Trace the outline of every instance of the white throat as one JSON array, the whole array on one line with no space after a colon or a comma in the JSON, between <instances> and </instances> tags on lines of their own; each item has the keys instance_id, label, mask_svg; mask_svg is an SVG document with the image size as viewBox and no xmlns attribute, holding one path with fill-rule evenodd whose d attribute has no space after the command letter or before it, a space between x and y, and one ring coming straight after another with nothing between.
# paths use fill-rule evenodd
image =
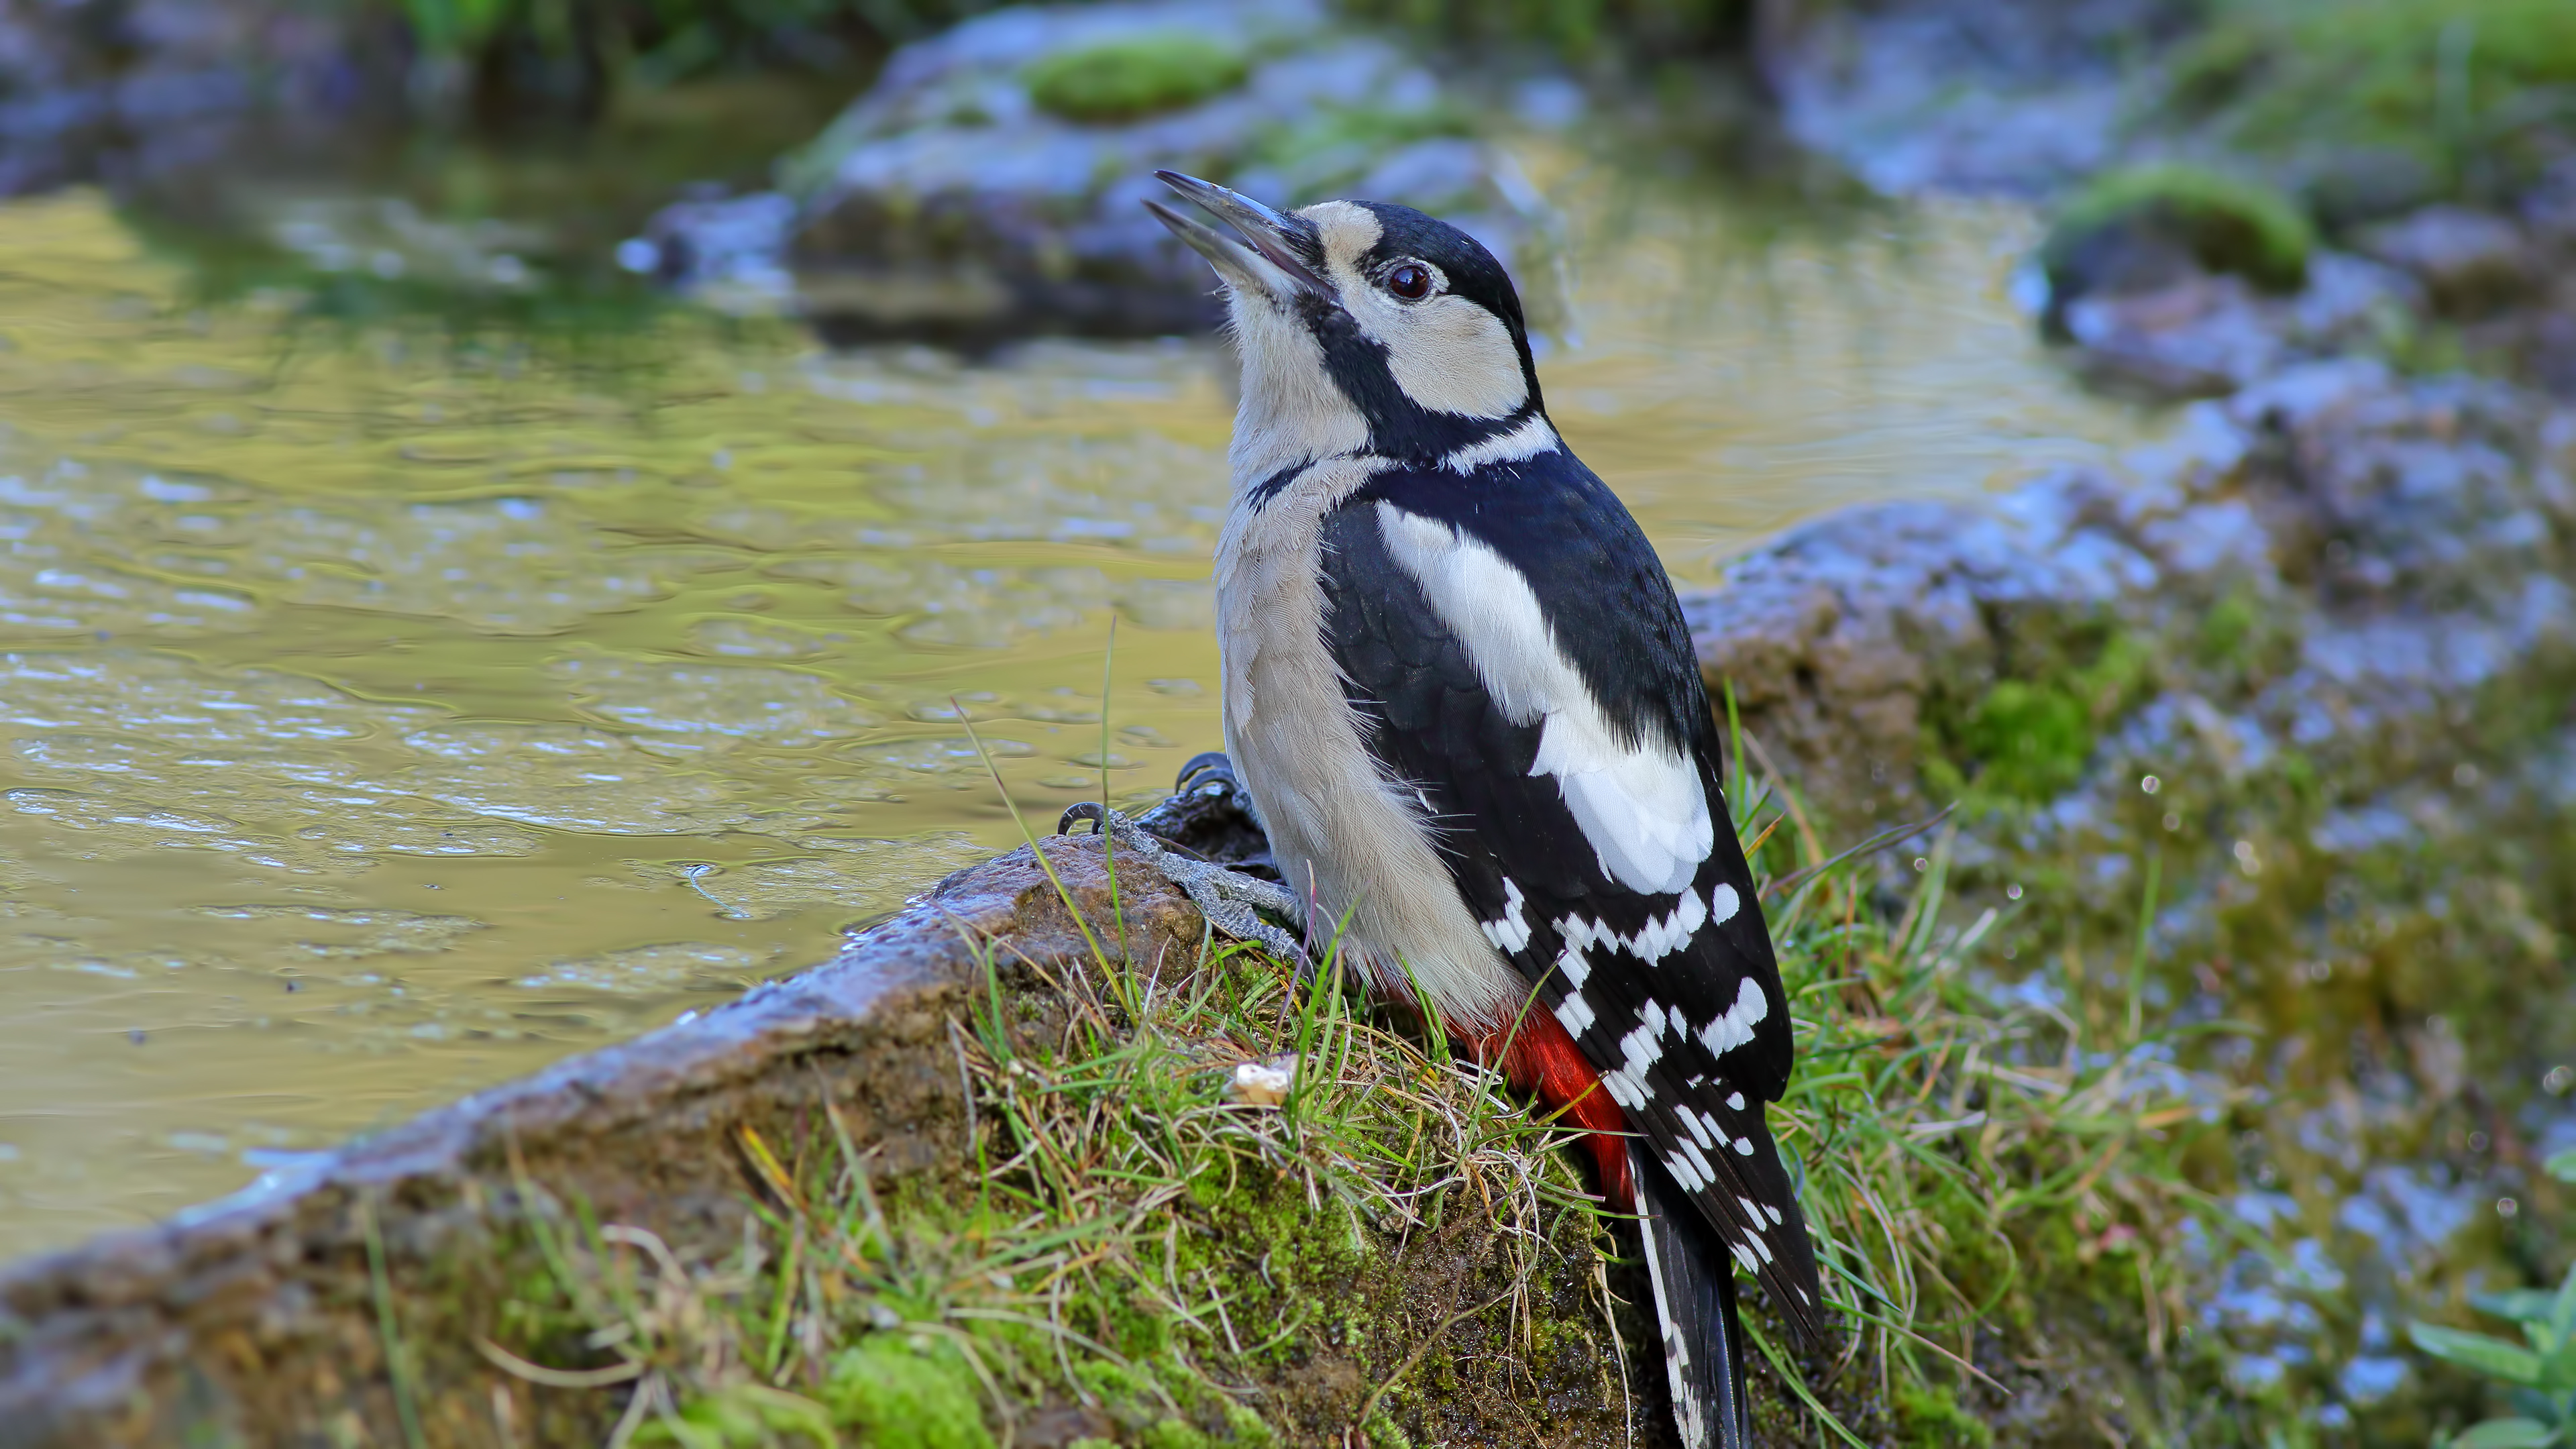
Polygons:
<instances>
[{"instance_id":1,"label":"white throat","mask_svg":"<svg viewBox=\"0 0 2576 1449\"><path fill-rule=\"evenodd\" d=\"M1242 389L1228 458L1235 488L1239 491L1289 470L1326 458L1357 453L1367 445L1369 431L1365 418L1328 375L1319 342L1283 302L1233 289L1229 297L1230 328L1243 359Z\"/></svg>"}]
</instances>

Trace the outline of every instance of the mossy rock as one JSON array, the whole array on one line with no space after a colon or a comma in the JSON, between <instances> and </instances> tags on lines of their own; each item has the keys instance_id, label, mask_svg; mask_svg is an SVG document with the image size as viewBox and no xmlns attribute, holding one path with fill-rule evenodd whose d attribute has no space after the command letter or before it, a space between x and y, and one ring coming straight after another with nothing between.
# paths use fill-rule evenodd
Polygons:
<instances>
[{"instance_id":1,"label":"mossy rock","mask_svg":"<svg viewBox=\"0 0 2576 1449\"><path fill-rule=\"evenodd\" d=\"M2317 237L2304 211L2285 195L2257 182L2191 165L2159 165L2110 172L2091 183L2062 208L2040 253L2050 283L2053 316L2068 301L2091 292L2141 292L2179 279L2186 269L2239 275L2267 290L2285 292L2303 286Z\"/></svg>"},{"instance_id":2,"label":"mossy rock","mask_svg":"<svg viewBox=\"0 0 2576 1449\"><path fill-rule=\"evenodd\" d=\"M1026 67L1021 76L1037 106L1066 119L1089 123L1116 123L1185 108L1240 87L1248 75L1249 61L1244 53L1209 35L1186 29L1142 32L1042 57Z\"/></svg>"}]
</instances>

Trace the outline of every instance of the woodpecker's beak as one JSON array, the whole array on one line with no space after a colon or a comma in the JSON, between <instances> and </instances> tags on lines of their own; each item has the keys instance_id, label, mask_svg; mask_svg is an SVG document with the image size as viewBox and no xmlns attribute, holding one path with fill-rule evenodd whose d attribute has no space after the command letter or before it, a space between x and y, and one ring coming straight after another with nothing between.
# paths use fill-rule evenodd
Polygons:
<instances>
[{"instance_id":1,"label":"woodpecker's beak","mask_svg":"<svg viewBox=\"0 0 2576 1449\"><path fill-rule=\"evenodd\" d=\"M1254 289L1284 303L1303 291L1329 298L1333 291L1299 254L1312 239L1313 225L1297 217L1282 214L1226 188L1173 171L1159 170L1154 174L1183 197L1231 225L1244 239L1240 242L1151 199L1143 205L1184 242L1208 259L1229 286Z\"/></svg>"}]
</instances>

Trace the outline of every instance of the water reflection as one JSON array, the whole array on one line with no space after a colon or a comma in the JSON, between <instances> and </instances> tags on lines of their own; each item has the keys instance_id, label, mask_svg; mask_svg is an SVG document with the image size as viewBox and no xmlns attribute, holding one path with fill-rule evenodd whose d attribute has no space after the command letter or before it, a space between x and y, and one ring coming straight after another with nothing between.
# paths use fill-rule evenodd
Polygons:
<instances>
[{"instance_id":1,"label":"water reflection","mask_svg":"<svg viewBox=\"0 0 2576 1449\"><path fill-rule=\"evenodd\" d=\"M828 355L788 323L647 312L577 334L310 321L309 294L253 287L222 303L90 193L0 207L0 807L0 1253L54 1244L238 1187L269 1162L641 1028L828 953L835 935L1014 834L959 720L974 719L1012 792L1041 816L1095 792L1148 793L1216 735L1206 573L1222 507L1229 371L1209 344L1037 342L977 363L914 347ZM1533 151L1528 164L1577 219L1578 310L1541 367L1557 416L1687 579L1795 518L1866 497L1970 491L2124 442L2137 420L2074 393L2044 364L2003 290L2028 222L2011 211L1954 207L1869 216L1855 229L1780 229L1721 194L1584 168L1580 157ZM1118 657L1104 711L1102 657L1114 617Z\"/></svg>"}]
</instances>

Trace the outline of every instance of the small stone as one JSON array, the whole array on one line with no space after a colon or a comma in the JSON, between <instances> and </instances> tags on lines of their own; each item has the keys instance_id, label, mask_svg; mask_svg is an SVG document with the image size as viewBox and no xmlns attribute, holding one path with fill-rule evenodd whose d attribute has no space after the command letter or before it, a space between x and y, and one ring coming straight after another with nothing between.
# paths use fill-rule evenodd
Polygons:
<instances>
[{"instance_id":1,"label":"small stone","mask_svg":"<svg viewBox=\"0 0 2576 1449\"><path fill-rule=\"evenodd\" d=\"M1258 1061L1248 1061L1236 1065L1226 1094L1230 1100L1255 1106L1279 1106L1293 1087L1298 1058L1293 1054L1285 1054Z\"/></svg>"},{"instance_id":2,"label":"small stone","mask_svg":"<svg viewBox=\"0 0 2576 1449\"><path fill-rule=\"evenodd\" d=\"M2425 208L2399 220L2365 231L2358 240L2361 252L2415 275L2442 311L2463 315L2483 314L2524 295L2535 285L2539 272L2523 232L2510 219L2494 214L2448 205Z\"/></svg>"}]
</instances>

